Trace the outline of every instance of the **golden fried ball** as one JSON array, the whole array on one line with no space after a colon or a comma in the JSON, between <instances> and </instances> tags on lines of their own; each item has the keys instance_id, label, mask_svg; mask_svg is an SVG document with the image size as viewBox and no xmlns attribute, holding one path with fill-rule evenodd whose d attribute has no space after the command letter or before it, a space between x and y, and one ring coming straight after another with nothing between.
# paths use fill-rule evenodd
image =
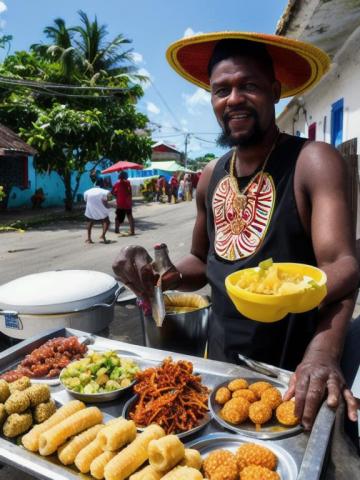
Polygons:
<instances>
[{"instance_id":1,"label":"golden fried ball","mask_svg":"<svg viewBox=\"0 0 360 480\"><path fill-rule=\"evenodd\" d=\"M10 395L10 391L8 383L5 380L1 379L0 380L0 403L4 403Z\"/></svg>"},{"instance_id":2,"label":"golden fried ball","mask_svg":"<svg viewBox=\"0 0 360 480\"><path fill-rule=\"evenodd\" d=\"M237 390L232 393L232 398L236 398L240 397L244 398L250 402L251 403L257 401L257 397L255 393L248 389L239 389L241 390Z\"/></svg>"},{"instance_id":3,"label":"golden fried ball","mask_svg":"<svg viewBox=\"0 0 360 480\"><path fill-rule=\"evenodd\" d=\"M262 401L268 404L272 409L276 409L282 402L282 395L280 391L276 388L275 387L267 389L261 394L261 401Z\"/></svg>"},{"instance_id":4,"label":"golden fried ball","mask_svg":"<svg viewBox=\"0 0 360 480\"><path fill-rule=\"evenodd\" d=\"M12 393L17 390L20 391L22 391L31 386L31 382L29 378L25 376L24 376L9 384L9 388L11 393Z\"/></svg>"},{"instance_id":5,"label":"golden fried ball","mask_svg":"<svg viewBox=\"0 0 360 480\"><path fill-rule=\"evenodd\" d=\"M289 426L293 426L298 424L300 420L299 419L295 414L295 402L292 400L288 401L285 401L278 406L276 410L276 417L279 422L284 425Z\"/></svg>"},{"instance_id":6,"label":"golden fried ball","mask_svg":"<svg viewBox=\"0 0 360 480\"><path fill-rule=\"evenodd\" d=\"M238 448L235 454L238 466L240 472L246 467L250 465L258 465L267 468L271 470L275 470L277 465L277 458L275 454L268 448L255 443L245 443Z\"/></svg>"},{"instance_id":7,"label":"golden fried ball","mask_svg":"<svg viewBox=\"0 0 360 480\"><path fill-rule=\"evenodd\" d=\"M238 480L239 476L238 469L235 461L235 464L227 465L226 466L222 465L218 467L212 475L211 475L209 480Z\"/></svg>"},{"instance_id":8,"label":"golden fried ball","mask_svg":"<svg viewBox=\"0 0 360 480\"><path fill-rule=\"evenodd\" d=\"M252 465L246 467L241 471L240 476L240 480L281 480L278 473L261 466Z\"/></svg>"},{"instance_id":9,"label":"golden fried ball","mask_svg":"<svg viewBox=\"0 0 360 480\"><path fill-rule=\"evenodd\" d=\"M25 392L26 391L14 391L16 392L12 393L5 403L5 408L8 415L10 415L14 413L21 413L28 409L30 405L30 401L28 397Z\"/></svg>"},{"instance_id":10,"label":"golden fried ball","mask_svg":"<svg viewBox=\"0 0 360 480\"><path fill-rule=\"evenodd\" d=\"M241 389L247 389L248 387L248 383L245 379L241 378L239 378L232 380L228 385L228 389L231 391L235 391Z\"/></svg>"},{"instance_id":11,"label":"golden fried ball","mask_svg":"<svg viewBox=\"0 0 360 480\"><path fill-rule=\"evenodd\" d=\"M1 426L6 419L7 415L5 408L6 407L2 404L0 404L0 424Z\"/></svg>"},{"instance_id":12,"label":"golden fried ball","mask_svg":"<svg viewBox=\"0 0 360 480\"><path fill-rule=\"evenodd\" d=\"M224 387L220 387L217 391L215 395L215 402L222 405L229 401L231 397L231 392L228 388Z\"/></svg>"},{"instance_id":13,"label":"golden fried ball","mask_svg":"<svg viewBox=\"0 0 360 480\"><path fill-rule=\"evenodd\" d=\"M30 412L26 412L21 414L15 413L10 415L6 420L3 427L3 432L6 437L12 438L17 436L27 431L32 425L32 416Z\"/></svg>"},{"instance_id":14,"label":"golden fried ball","mask_svg":"<svg viewBox=\"0 0 360 480\"><path fill-rule=\"evenodd\" d=\"M35 384L23 391L27 394L27 395L30 401L31 407L34 407L42 403L49 401L50 397L50 389L48 385L46 384Z\"/></svg>"},{"instance_id":15,"label":"golden fried ball","mask_svg":"<svg viewBox=\"0 0 360 480\"><path fill-rule=\"evenodd\" d=\"M249 412L250 403L244 398L239 397L237 398L233 398L226 403L223 407L220 413L223 419L228 422L234 424L239 424L243 422L248 418Z\"/></svg>"},{"instance_id":16,"label":"golden fried ball","mask_svg":"<svg viewBox=\"0 0 360 480\"><path fill-rule=\"evenodd\" d=\"M266 389L274 387L268 382L263 381L259 381L252 384L250 384L248 388L255 393L258 399L262 398L261 397L261 395Z\"/></svg>"},{"instance_id":17,"label":"golden fried ball","mask_svg":"<svg viewBox=\"0 0 360 480\"><path fill-rule=\"evenodd\" d=\"M235 456L232 452L223 449L219 449L212 452L207 456L203 463L203 469L206 477L212 480L212 475L216 472L219 467L226 467L230 472L231 468L237 472L237 464Z\"/></svg>"},{"instance_id":18,"label":"golden fried ball","mask_svg":"<svg viewBox=\"0 0 360 480\"><path fill-rule=\"evenodd\" d=\"M41 403L34 408L33 412L33 416L36 423L41 423L45 421L56 412L56 406L54 401L53 400L49 400L48 402Z\"/></svg>"},{"instance_id":19,"label":"golden fried ball","mask_svg":"<svg viewBox=\"0 0 360 480\"><path fill-rule=\"evenodd\" d=\"M250 403L249 413L249 417L251 421L257 425L261 425L265 423L271 419L272 415L272 411L271 407L267 404L261 401L258 401L251 404Z\"/></svg>"}]
</instances>

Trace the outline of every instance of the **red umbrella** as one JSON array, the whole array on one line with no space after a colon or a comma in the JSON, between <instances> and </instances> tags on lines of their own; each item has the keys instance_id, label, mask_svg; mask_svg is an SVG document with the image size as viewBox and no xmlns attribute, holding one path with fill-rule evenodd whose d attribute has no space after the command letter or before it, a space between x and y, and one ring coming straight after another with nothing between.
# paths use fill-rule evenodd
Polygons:
<instances>
[{"instance_id":1,"label":"red umbrella","mask_svg":"<svg viewBox=\"0 0 360 480\"><path fill-rule=\"evenodd\" d=\"M101 172L103 174L115 172L125 170L132 169L139 170L143 169L143 166L139 164L133 162L125 161L118 161L118 162L106 169Z\"/></svg>"}]
</instances>

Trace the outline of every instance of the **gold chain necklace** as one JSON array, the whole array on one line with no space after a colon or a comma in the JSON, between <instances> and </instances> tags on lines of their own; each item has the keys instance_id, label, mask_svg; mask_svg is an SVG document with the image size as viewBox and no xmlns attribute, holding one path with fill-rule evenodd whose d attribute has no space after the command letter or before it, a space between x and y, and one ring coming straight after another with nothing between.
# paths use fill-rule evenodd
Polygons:
<instances>
[{"instance_id":1,"label":"gold chain necklace","mask_svg":"<svg viewBox=\"0 0 360 480\"><path fill-rule=\"evenodd\" d=\"M229 171L230 177L230 181L233 186L233 188L237 194L237 207L242 210L245 208L247 201L247 196L246 192L255 179L260 172L260 179L258 185L257 194L259 194L260 189L262 185L264 171L268 161L271 155L274 150L280 135L279 129L277 127L277 134L273 143L263 163L262 167L260 171L255 173L250 180L243 189L239 189L237 178L235 174L236 148L235 148L231 159Z\"/></svg>"}]
</instances>

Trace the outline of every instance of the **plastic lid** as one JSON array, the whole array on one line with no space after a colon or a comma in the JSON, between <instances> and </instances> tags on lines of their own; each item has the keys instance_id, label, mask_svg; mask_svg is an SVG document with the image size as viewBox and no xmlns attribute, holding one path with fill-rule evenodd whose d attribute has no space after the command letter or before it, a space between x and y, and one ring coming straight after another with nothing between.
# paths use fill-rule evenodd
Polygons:
<instances>
[{"instance_id":1,"label":"plastic lid","mask_svg":"<svg viewBox=\"0 0 360 480\"><path fill-rule=\"evenodd\" d=\"M0 286L0 308L4 310L14 310L20 313L37 314L70 312L76 310L82 310L88 308L109 298L110 295L116 291L118 287L117 283L113 277L107 274L100 272L88 270L60 270L39 273L24 276Z\"/></svg>"}]
</instances>

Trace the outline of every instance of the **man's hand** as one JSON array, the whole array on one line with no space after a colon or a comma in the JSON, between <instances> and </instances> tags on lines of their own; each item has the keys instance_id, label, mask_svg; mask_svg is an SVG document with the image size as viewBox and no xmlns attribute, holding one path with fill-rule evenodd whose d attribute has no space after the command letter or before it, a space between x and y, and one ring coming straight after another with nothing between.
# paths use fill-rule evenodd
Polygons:
<instances>
[{"instance_id":1,"label":"man's hand","mask_svg":"<svg viewBox=\"0 0 360 480\"><path fill-rule=\"evenodd\" d=\"M348 416L351 421L357 421L357 402L349 388L347 386L338 363L330 357L327 352L316 351L305 357L302 362L297 368L290 381L289 387L284 397L285 401L295 396L296 407L295 408L295 413L301 420L302 424L306 430L310 430L314 422L316 415L326 393L327 395L327 405L332 408L337 408L340 402L342 396L347 404Z\"/></svg>"}]
</instances>

